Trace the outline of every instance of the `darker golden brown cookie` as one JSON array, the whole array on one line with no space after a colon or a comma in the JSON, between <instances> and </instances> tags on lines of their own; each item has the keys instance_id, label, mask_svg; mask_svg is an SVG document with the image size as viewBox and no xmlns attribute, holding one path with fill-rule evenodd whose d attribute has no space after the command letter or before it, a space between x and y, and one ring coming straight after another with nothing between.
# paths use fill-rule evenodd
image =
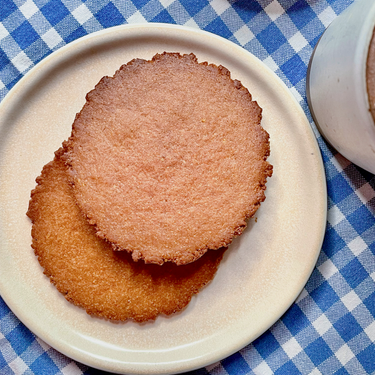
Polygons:
<instances>
[{"instance_id":1,"label":"darker golden brown cookie","mask_svg":"<svg viewBox=\"0 0 375 375\"><path fill-rule=\"evenodd\" d=\"M131 252L134 260L142 259L146 262L159 264L170 261L180 265L195 261L209 249L218 249L229 244L235 236L241 234L246 225L246 220L254 214L265 197L266 180L272 173L272 167L266 160L269 154L269 135L260 125L262 110L239 81L231 79L229 71L221 66L198 63L194 55L163 53L148 61L136 59L121 67L113 77L104 77L92 92L88 93L85 106L76 117L68 144L68 163L77 203L90 222L96 228L98 236L112 243L115 249Z\"/></svg>"},{"instance_id":2,"label":"darker golden brown cookie","mask_svg":"<svg viewBox=\"0 0 375 375\"><path fill-rule=\"evenodd\" d=\"M225 249L209 252L196 262L185 266L177 266L171 263L162 266L132 261L131 255L126 252L113 252L111 246L96 235L94 229L81 214L72 195L72 188L67 179L66 167L61 158L63 152L61 148L56 154L54 161L45 166L40 177L37 178L37 186L32 192L28 214L32 221L32 246L46 275L67 300L83 308L91 315L117 321L133 320L139 322L155 319L160 314L171 314L184 308L189 302L193 295L213 279Z\"/></svg>"}]
</instances>

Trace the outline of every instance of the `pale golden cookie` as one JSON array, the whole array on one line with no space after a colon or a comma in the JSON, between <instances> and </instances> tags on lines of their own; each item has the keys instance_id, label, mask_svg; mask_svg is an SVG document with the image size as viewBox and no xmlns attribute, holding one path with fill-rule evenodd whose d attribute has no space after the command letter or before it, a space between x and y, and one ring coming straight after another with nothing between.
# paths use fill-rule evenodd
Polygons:
<instances>
[{"instance_id":1,"label":"pale golden cookie","mask_svg":"<svg viewBox=\"0 0 375 375\"><path fill-rule=\"evenodd\" d=\"M32 221L32 246L45 273L60 292L72 303L83 308L91 315L117 321L133 320L139 322L155 319L160 314L169 315L184 308L198 291L212 280L225 250L211 251L194 263L182 267L169 263L162 266L133 261L127 252L114 252L111 246L95 234L95 230L82 215L74 200L71 186L68 182L65 163L61 159L63 148L56 153L55 160L45 166L40 177L37 178L37 187L32 191L28 214Z\"/></svg>"}]
</instances>

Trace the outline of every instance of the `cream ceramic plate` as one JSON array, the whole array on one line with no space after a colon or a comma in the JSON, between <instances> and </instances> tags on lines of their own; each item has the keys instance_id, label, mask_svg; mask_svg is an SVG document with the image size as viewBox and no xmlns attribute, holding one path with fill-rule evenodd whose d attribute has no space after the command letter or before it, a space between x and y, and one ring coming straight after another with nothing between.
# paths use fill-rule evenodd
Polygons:
<instances>
[{"instance_id":1,"label":"cream ceramic plate","mask_svg":"<svg viewBox=\"0 0 375 375\"><path fill-rule=\"evenodd\" d=\"M229 41L205 32L171 25L147 24L116 27L92 34L67 45L45 59L27 74L11 91L0 106L0 294L12 310L27 327L43 340L67 356L93 367L117 373L157 374L182 372L202 367L219 360L241 349L268 329L288 308L298 296L309 277L319 254L324 233L326 217L326 196L325 177L319 149L304 113L284 84L254 56ZM225 66L232 72L232 77L241 80L263 109L263 126L270 133L271 149L270 161L274 166L274 174L267 184L267 198L243 235L235 240L226 254L215 279L190 304L183 312L168 318L160 317L154 322L141 325L133 323L115 324L90 317L82 310L66 302L45 277L31 249L30 223L26 216L30 193L43 166L53 158L53 153L70 134L72 122L84 103L86 94L105 75L111 75L123 64L136 57L151 58L155 53L164 51L188 53L194 52L200 61L207 61Z\"/></svg>"}]
</instances>

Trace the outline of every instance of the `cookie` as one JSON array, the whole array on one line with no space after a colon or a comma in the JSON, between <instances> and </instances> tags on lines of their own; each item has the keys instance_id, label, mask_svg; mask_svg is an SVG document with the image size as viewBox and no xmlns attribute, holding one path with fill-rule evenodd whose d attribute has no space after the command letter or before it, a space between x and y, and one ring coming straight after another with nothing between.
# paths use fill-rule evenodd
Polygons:
<instances>
[{"instance_id":1,"label":"cookie","mask_svg":"<svg viewBox=\"0 0 375 375\"><path fill-rule=\"evenodd\" d=\"M65 150L61 149L55 154L55 159L44 167L41 175L37 179L37 186L32 192L27 214L32 222L32 246L45 273L66 299L76 305L85 309L90 315L116 321L132 320L142 322L155 319L160 314L169 315L183 309L200 290L213 279L223 255L225 249L209 252L192 264L181 266L169 263L162 266L133 261L130 254L126 252L114 252L111 245L97 236L94 229L82 215L75 201L71 186L68 181L66 165L61 158Z\"/></svg>"},{"instance_id":2,"label":"cookie","mask_svg":"<svg viewBox=\"0 0 375 375\"><path fill-rule=\"evenodd\" d=\"M269 134L260 126L262 110L239 80L232 80L229 72L225 67L199 63L193 54L164 53L156 55L149 61L136 59L123 66L111 77L104 77L87 96L85 105L74 121L72 133L66 145L70 179L74 187L74 196L81 210L100 237L110 242L115 250L127 250L135 261L142 259L147 263L173 262L180 265L195 261L209 249L218 249L231 243L232 239L242 233L249 218L253 216L265 198L266 180L272 173L272 167L266 160L270 153Z\"/></svg>"}]
</instances>

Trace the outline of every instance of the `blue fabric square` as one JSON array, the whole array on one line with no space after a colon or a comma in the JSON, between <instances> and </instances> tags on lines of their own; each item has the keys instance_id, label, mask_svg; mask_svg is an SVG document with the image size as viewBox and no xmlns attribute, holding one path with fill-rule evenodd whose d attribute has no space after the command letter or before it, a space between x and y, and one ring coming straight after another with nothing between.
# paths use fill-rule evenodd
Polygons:
<instances>
[{"instance_id":1,"label":"blue fabric square","mask_svg":"<svg viewBox=\"0 0 375 375\"><path fill-rule=\"evenodd\" d=\"M330 228L330 229L326 231L325 236L323 242L322 249L328 257L331 257L344 248L346 245L342 238L341 237L334 228Z\"/></svg>"},{"instance_id":2,"label":"blue fabric square","mask_svg":"<svg viewBox=\"0 0 375 375\"><path fill-rule=\"evenodd\" d=\"M365 349L370 345L373 345L374 343L365 332L361 331L361 333L356 336L349 341L348 344L349 348L350 348L354 355L356 355Z\"/></svg>"},{"instance_id":3,"label":"blue fabric square","mask_svg":"<svg viewBox=\"0 0 375 375\"><path fill-rule=\"evenodd\" d=\"M375 225L375 216L371 213L367 207L363 205L355 211L350 215L348 216L348 220L359 234L361 234L370 228Z\"/></svg>"},{"instance_id":4,"label":"blue fabric square","mask_svg":"<svg viewBox=\"0 0 375 375\"><path fill-rule=\"evenodd\" d=\"M336 14L340 14L343 10L345 10L347 6L346 2L339 1L335 0L327 0L328 4L329 3Z\"/></svg>"},{"instance_id":5,"label":"blue fabric square","mask_svg":"<svg viewBox=\"0 0 375 375\"><path fill-rule=\"evenodd\" d=\"M24 51L29 58L35 63L39 62L43 58L48 55L51 51L45 42L41 39L39 39L26 49Z\"/></svg>"},{"instance_id":6,"label":"blue fabric square","mask_svg":"<svg viewBox=\"0 0 375 375\"><path fill-rule=\"evenodd\" d=\"M31 344L35 339L34 335L21 323L19 323L13 330L6 335L7 340L11 343L13 349L16 353L17 355L21 355Z\"/></svg>"},{"instance_id":7,"label":"blue fabric square","mask_svg":"<svg viewBox=\"0 0 375 375\"><path fill-rule=\"evenodd\" d=\"M167 7L169 15L173 18L174 22L178 24L183 25L191 19L190 15L188 13L184 7L177 1L173 2L168 8Z\"/></svg>"},{"instance_id":8,"label":"blue fabric square","mask_svg":"<svg viewBox=\"0 0 375 375\"><path fill-rule=\"evenodd\" d=\"M316 17L316 18L309 22L304 28L300 30L301 34L309 41L317 37L320 37L325 30L326 28L318 17ZM337 153L336 149L334 153Z\"/></svg>"},{"instance_id":9,"label":"blue fabric square","mask_svg":"<svg viewBox=\"0 0 375 375\"><path fill-rule=\"evenodd\" d=\"M253 342L253 345L261 356L262 358L266 358L281 346L279 344L278 342L270 331L268 331L265 333L259 338Z\"/></svg>"},{"instance_id":10,"label":"blue fabric square","mask_svg":"<svg viewBox=\"0 0 375 375\"><path fill-rule=\"evenodd\" d=\"M316 17L316 15L309 5L306 0L299 0L287 10L290 17L294 23L298 28L298 29L302 29L307 24Z\"/></svg>"},{"instance_id":11,"label":"blue fabric square","mask_svg":"<svg viewBox=\"0 0 375 375\"><path fill-rule=\"evenodd\" d=\"M339 300L339 297L326 280L324 283L323 283L318 287L310 293L310 295L318 306L324 312L327 310Z\"/></svg>"},{"instance_id":12,"label":"blue fabric square","mask_svg":"<svg viewBox=\"0 0 375 375\"><path fill-rule=\"evenodd\" d=\"M271 54L277 50L281 45L287 42L286 38L284 36L280 31L275 24L271 23L270 25L257 35L258 40L259 40L262 45L267 51L270 55Z\"/></svg>"},{"instance_id":13,"label":"blue fabric square","mask_svg":"<svg viewBox=\"0 0 375 375\"><path fill-rule=\"evenodd\" d=\"M81 26L80 26L65 39L66 43L68 43L81 37L88 34L87 33L86 30Z\"/></svg>"},{"instance_id":14,"label":"blue fabric square","mask_svg":"<svg viewBox=\"0 0 375 375\"><path fill-rule=\"evenodd\" d=\"M2 2L0 6L0 21L2 21L12 13L17 10L17 6L15 5L13 1L9 1L5 2Z\"/></svg>"},{"instance_id":15,"label":"blue fabric square","mask_svg":"<svg viewBox=\"0 0 375 375\"><path fill-rule=\"evenodd\" d=\"M5 303L3 299L2 299L0 295L0 319L1 319L8 314L9 314L10 311L8 307Z\"/></svg>"},{"instance_id":16,"label":"blue fabric square","mask_svg":"<svg viewBox=\"0 0 375 375\"><path fill-rule=\"evenodd\" d=\"M332 152L331 148L322 137L320 140L320 149L322 153L322 156L324 164L325 166L328 162L329 164L332 157ZM328 175L327 178L330 179L330 175ZM336 167L335 170L337 171Z\"/></svg>"},{"instance_id":17,"label":"blue fabric square","mask_svg":"<svg viewBox=\"0 0 375 375\"><path fill-rule=\"evenodd\" d=\"M337 204L346 198L351 194L353 194L353 190L349 184L344 177L340 174L338 174L330 180L327 181L327 188L329 197L333 200L333 202Z\"/></svg>"},{"instance_id":18,"label":"blue fabric square","mask_svg":"<svg viewBox=\"0 0 375 375\"><path fill-rule=\"evenodd\" d=\"M356 194L352 194L340 202L336 204L336 205L346 217L346 220L350 222L354 220L350 220L351 215L359 208L363 205L362 203ZM352 228L348 228L348 231L345 230L343 233L343 237L346 241L347 243L354 239L357 235L358 233L354 230ZM346 240L344 237L350 230L352 232L350 240L347 236ZM338 226L342 225L347 221L344 221L340 223L339 222Z\"/></svg>"},{"instance_id":19,"label":"blue fabric square","mask_svg":"<svg viewBox=\"0 0 375 375\"><path fill-rule=\"evenodd\" d=\"M342 367L342 363L333 355L325 360L324 362L319 365L319 369L321 374L325 374L329 373L330 374ZM329 340L326 340L326 342L328 342L331 344Z\"/></svg>"},{"instance_id":20,"label":"blue fabric square","mask_svg":"<svg viewBox=\"0 0 375 375\"><path fill-rule=\"evenodd\" d=\"M32 371L36 374L50 375L54 375L59 372L58 368L51 358L49 357L47 353L44 353L41 355L29 366Z\"/></svg>"},{"instance_id":21,"label":"blue fabric square","mask_svg":"<svg viewBox=\"0 0 375 375\"><path fill-rule=\"evenodd\" d=\"M45 5L41 8L41 11L45 17L51 24L53 27L65 17L70 14L68 10L63 3L59 0L51 0Z\"/></svg>"},{"instance_id":22,"label":"blue fabric square","mask_svg":"<svg viewBox=\"0 0 375 375\"><path fill-rule=\"evenodd\" d=\"M371 316L375 316L375 292L373 293L363 301L366 307L370 312L373 315Z\"/></svg>"},{"instance_id":23,"label":"blue fabric square","mask_svg":"<svg viewBox=\"0 0 375 375\"><path fill-rule=\"evenodd\" d=\"M300 375L301 373L299 370L292 361L289 361L283 365L275 371L274 372L275 375Z\"/></svg>"},{"instance_id":24,"label":"blue fabric square","mask_svg":"<svg viewBox=\"0 0 375 375\"><path fill-rule=\"evenodd\" d=\"M249 365L247 363L239 352L238 352L227 358L222 361L222 365L225 369L229 375L245 375L249 373L250 369Z\"/></svg>"},{"instance_id":25,"label":"blue fabric square","mask_svg":"<svg viewBox=\"0 0 375 375\"><path fill-rule=\"evenodd\" d=\"M65 40L65 38L73 32L80 26L82 26L80 24L72 15L68 15L68 16L61 20L55 27L55 29L60 36Z\"/></svg>"},{"instance_id":26,"label":"blue fabric square","mask_svg":"<svg viewBox=\"0 0 375 375\"><path fill-rule=\"evenodd\" d=\"M287 77L286 76L283 70L283 65L287 63L295 54L294 50L289 43L285 43L279 47L272 55L273 60L278 64L279 68L283 73L285 77ZM295 69L292 66L292 70ZM292 72L292 74L296 72Z\"/></svg>"},{"instance_id":27,"label":"blue fabric square","mask_svg":"<svg viewBox=\"0 0 375 375\"><path fill-rule=\"evenodd\" d=\"M304 349L306 353L314 364L316 366L320 365L320 364L333 355L332 351L326 343L323 338L319 337L316 341L313 342Z\"/></svg>"},{"instance_id":28,"label":"blue fabric square","mask_svg":"<svg viewBox=\"0 0 375 375\"><path fill-rule=\"evenodd\" d=\"M132 0L132 1L136 7L138 9L142 8L144 6L148 3L148 0Z\"/></svg>"},{"instance_id":29,"label":"blue fabric square","mask_svg":"<svg viewBox=\"0 0 375 375\"><path fill-rule=\"evenodd\" d=\"M325 279L321 273L317 268L315 268L312 273L305 287L308 292L310 293L319 286L325 281Z\"/></svg>"},{"instance_id":30,"label":"blue fabric square","mask_svg":"<svg viewBox=\"0 0 375 375\"><path fill-rule=\"evenodd\" d=\"M156 16L151 20L151 22L155 22L166 23L174 24L176 23L169 13L165 8L163 11L162 11Z\"/></svg>"},{"instance_id":31,"label":"blue fabric square","mask_svg":"<svg viewBox=\"0 0 375 375\"><path fill-rule=\"evenodd\" d=\"M193 17L209 4L207 0L194 1L188 0L179 0L180 4L184 7L189 14L189 15Z\"/></svg>"},{"instance_id":32,"label":"blue fabric square","mask_svg":"<svg viewBox=\"0 0 375 375\"><path fill-rule=\"evenodd\" d=\"M280 67L283 72L292 84L295 85L300 81L304 79L306 75L307 68L305 64L302 60L299 55L296 54L290 59Z\"/></svg>"},{"instance_id":33,"label":"blue fabric square","mask_svg":"<svg viewBox=\"0 0 375 375\"><path fill-rule=\"evenodd\" d=\"M150 0L142 9L142 14L144 18L148 21L149 21L156 17L157 15L166 10L160 3L158 0ZM126 20L126 16L128 13L127 11L123 12L125 10L121 7L117 6L119 11L120 11ZM172 17L171 18L172 22L170 23L175 23Z\"/></svg>"},{"instance_id":34,"label":"blue fabric square","mask_svg":"<svg viewBox=\"0 0 375 375\"><path fill-rule=\"evenodd\" d=\"M3 82L8 90L12 88L18 81L22 76L18 70L14 65L10 63L11 64L6 65L4 69L1 72L1 78Z\"/></svg>"},{"instance_id":35,"label":"blue fabric square","mask_svg":"<svg viewBox=\"0 0 375 375\"><path fill-rule=\"evenodd\" d=\"M365 370L367 374L373 374L375 371L375 344L372 344L365 349L357 355L357 358Z\"/></svg>"},{"instance_id":36,"label":"blue fabric square","mask_svg":"<svg viewBox=\"0 0 375 375\"><path fill-rule=\"evenodd\" d=\"M21 49L25 49L33 43L38 39L39 39L39 36L33 28L28 21L24 21L20 26L11 33L12 36L17 43Z\"/></svg>"},{"instance_id":37,"label":"blue fabric square","mask_svg":"<svg viewBox=\"0 0 375 375\"><path fill-rule=\"evenodd\" d=\"M348 313L348 310L344 304L340 301L339 301L335 303L324 313L330 322L335 322Z\"/></svg>"},{"instance_id":38,"label":"blue fabric square","mask_svg":"<svg viewBox=\"0 0 375 375\"><path fill-rule=\"evenodd\" d=\"M343 368L340 369L333 374L335 375L350 375L347 370L346 370Z\"/></svg>"},{"instance_id":39,"label":"blue fabric square","mask_svg":"<svg viewBox=\"0 0 375 375\"><path fill-rule=\"evenodd\" d=\"M261 5L256 1L240 0L233 3L233 8L238 11L238 13L242 20L246 23L247 23L252 19L260 12L262 11Z\"/></svg>"},{"instance_id":40,"label":"blue fabric square","mask_svg":"<svg viewBox=\"0 0 375 375\"><path fill-rule=\"evenodd\" d=\"M353 289L355 288L366 279L369 275L357 258L354 258L354 259L341 269L340 272L344 277L346 281Z\"/></svg>"},{"instance_id":41,"label":"blue fabric square","mask_svg":"<svg viewBox=\"0 0 375 375\"><path fill-rule=\"evenodd\" d=\"M369 245L369 250L370 248L371 253L375 255L375 243L373 243Z\"/></svg>"},{"instance_id":42,"label":"blue fabric square","mask_svg":"<svg viewBox=\"0 0 375 375\"><path fill-rule=\"evenodd\" d=\"M282 321L291 333L293 335L295 335L311 324L301 309L297 304L295 304L291 306L291 307L285 314L281 319Z\"/></svg>"},{"instance_id":43,"label":"blue fabric square","mask_svg":"<svg viewBox=\"0 0 375 375\"><path fill-rule=\"evenodd\" d=\"M225 24L220 18L217 18L214 20L209 24L205 27L205 30L219 35L225 38L230 38L228 37L232 36L232 33Z\"/></svg>"},{"instance_id":44,"label":"blue fabric square","mask_svg":"<svg viewBox=\"0 0 375 375\"><path fill-rule=\"evenodd\" d=\"M20 74L18 70L12 65L8 65L12 68L11 69L18 73L14 73L14 79L7 84L6 86L9 90L22 78L22 74Z\"/></svg>"},{"instance_id":45,"label":"blue fabric square","mask_svg":"<svg viewBox=\"0 0 375 375\"><path fill-rule=\"evenodd\" d=\"M344 341L347 342L362 332L362 329L355 319L352 314L348 313L342 317L335 323L333 325Z\"/></svg>"},{"instance_id":46,"label":"blue fabric square","mask_svg":"<svg viewBox=\"0 0 375 375\"><path fill-rule=\"evenodd\" d=\"M320 39L321 37L321 35L318 35L312 39L311 40L309 43L309 44L312 48L316 48L315 47Z\"/></svg>"},{"instance_id":47,"label":"blue fabric square","mask_svg":"<svg viewBox=\"0 0 375 375\"><path fill-rule=\"evenodd\" d=\"M97 19L101 24L105 28L113 26L124 23L125 19L113 3L109 3L104 7L95 15Z\"/></svg>"},{"instance_id":48,"label":"blue fabric square","mask_svg":"<svg viewBox=\"0 0 375 375\"><path fill-rule=\"evenodd\" d=\"M4 368L6 365L7 367L7 362L4 358L1 351L0 352L0 370Z\"/></svg>"}]
</instances>

